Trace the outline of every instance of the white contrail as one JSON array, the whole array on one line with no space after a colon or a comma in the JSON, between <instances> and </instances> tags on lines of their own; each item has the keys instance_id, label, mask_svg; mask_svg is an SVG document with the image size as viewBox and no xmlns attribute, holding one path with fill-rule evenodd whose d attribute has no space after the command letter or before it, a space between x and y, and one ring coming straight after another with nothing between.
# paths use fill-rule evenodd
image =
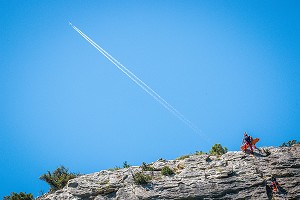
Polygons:
<instances>
[{"instance_id":1,"label":"white contrail","mask_svg":"<svg viewBox=\"0 0 300 200\"><path fill-rule=\"evenodd\" d=\"M69 23L73 29L77 32L84 38L92 45L102 54L127 76L138 85L146 92L150 95L164 107L182 121L195 131L195 132L200 133L200 130L190 121L176 109L165 100L159 95L151 88L141 80L134 74L108 53L91 39L81 31L75 26L70 23Z\"/></svg>"},{"instance_id":2,"label":"white contrail","mask_svg":"<svg viewBox=\"0 0 300 200\"><path fill-rule=\"evenodd\" d=\"M146 84L136 76L129 70L118 61L114 58L102 48L87 36L76 27L72 25L71 25L74 29L90 43L107 58L121 70L130 78L146 91L149 94L162 104L163 106L174 114L183 121L194 129L198 131L196 126L194 125L188 120L178 111L171 105L166 101L159 95L154 91Z\"/></svg>"},{"instance_id":3,"label":"white contrail","mask_svg":"<svg viewBox=\"0 0 300 200\"><path fill-rule=\"evenodd\" d=\"M131 79L136 83L145 91L158 101L167 109L172 112L175 112L166 105L156 96L149 91L148 90L143 84L129 74L127 70L119 66L117 62L114 61L116 60L109 55L110 54L106 55L105 52L102 52L101 47L100 47L89 38L83 33L78 29L76 27L72 27L80 34L99 51L108 59L115 65L124 73Z\"/></svg>"}]
</instances>

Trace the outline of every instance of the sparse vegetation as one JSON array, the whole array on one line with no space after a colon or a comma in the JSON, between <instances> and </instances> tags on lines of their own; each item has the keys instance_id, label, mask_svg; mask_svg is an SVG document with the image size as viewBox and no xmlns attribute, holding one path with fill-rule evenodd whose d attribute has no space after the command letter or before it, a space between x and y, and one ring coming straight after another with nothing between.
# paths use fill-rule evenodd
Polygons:
<instances>
[{"instance_id":1,"label":"sparse vegetation","mask_svg":"<svg viewBox=\"0 0 300 200\"><path fill-rule=\"evenodd\" d=\"M108 171L114 171L122 169L118 166L113 167L115 168L109 168Z\"/></svg>"},{"instance_id":2,"label":"sparse vegetation","mask_svg":"<svg viewBox=\"0 0 300 200\"><path fill-rule=\"evenodd\" d=\"M151 165L144 162L143 162L141 166L142 170L145 171L154 171L155 169L155 168L151 166Z\"/></svg>"},{"instance_id":3,"label":"sparse vegetation","mask_svg":"<svg viewBox=\"0 0 300 200\"><path fill-rule=\"evenodd\" d=\"M223 148L221 144L215 144L215 146L214 144L209 152L212 156L213 155L219 156L224 154L227 153L228 149L225 147Z\"/></svg>"},{"instance_id":4,"label":"sparse vegetation","mask_svg":"<svg viewBox=\"0 0 300 200\"><path fill-rule=\"evenodd\" d=\"M282 147L290 147L295 144L300 144L300 142L298 142L295 140L291 140L287 142L285 142L281 145L279 146Z\"/></svg>"},{"instance_id":5,"label":"sparse vegetation","mask_svg":"<svg viewBox=\"0 0 300 200\"><path fill-rule=\"evenodd\" d=\"M138 172L134 174L133 173L134 183L138 185L143 185L149 183L151 179L152 178L148 175L143 174L143 173Z\"/></svg>"},{"instance_id":6,"label":"sparse vegetation","mask_svg":"<svg viewBox=\"0 0 300 200\"><path fill-rule=\"evenodd\" d=\"M207 154L205 152L201 151L197 151L196 150L195 155L200 155Z\"/></svg>"},{"instance_id":7,"label":"sparse vegetation","mask_svg":"<svg viewBox=\"0 0 300 200\"><path fill-rule=\"evenodd\" d=\"M128 164L126 160L123 164L123 168L129 168L131 165Z\"/></svg>"},{"instance_id":8,"label":"sparse vegetation","mask_svg":"<svg viewBox=\"0 0 300 200\"><path fill-rule=\"evenodd\" d=\"M181 156L175 159L178 160L182 160L190 157L190 155L185 155Z\"/></svg>"},{"instance_id":9,"label":"sparse vegetation","mask_svg":"<svg viewBox=\"0 0 300 200\"><path fill-rule=\"evenodd\" d=\"M27 194L22 192L18 193L20 194L12 192L10 196L6 196L2 199L5 200L34 200L34 198L32 194L31 193Z\"/></svg>"},{"instance_id":10,"label":"sparse vegetation","mask_svg":"<svg viewBox=\"0 0 300 200\"><path fill-rule=\"evenodd\" d=\"M122 169L120 166L116 166L113 168L106 169L109 171L114 171ZM128 168L132 166L128 164L127 161L124 161L123 164L123 168Z\"/></svg>"},{"instance_id":11,"label":"sparse vegetation","mask_svg":"<svg viewBox=\"0 0 300 200\"><path fill-rule=\"evenodd\" d=\"M67 168L63 167L65 166L61 166L51 173L49 170L47 173L40 176L40 180L42 180L48 183L50 187L50 192L53 192L57 190L61 189L66 186L68 181L80 175L75 173L70 173Z\"/></svg>"},{"instance_id":12,"label":"sparse vegetation","mask_svg":"<svg viewBox=\"0 0 300 200\"><path fill-rule=\"evenodd\" d=\"M116 166L113 168L106 169L109 171L114 171L122 169L120 166ZM132 166L128 164L127 161L124 161L123 164L123 168L128 168Z\"/></svg>"},{"instance_id":13,"label":"sparse vegetation","mask_svg":"<svg viewBox=\"0 0 300 200\"><path fill-rule=\"evenodd\" d=\"M205 152L201 151L197 151L193 154L189 154L181 156L175 159L178 160L182 160L190 157L194 155L200 155L207 154Z\"/></svg>"},{"instance_id":14,"label":"sparse vegetation","mask_svg":"<svg viewBox=\"0 0 300 200\"><path fill-rule=\"evenodd\" d=\"M168 166L164 166L161 171L161 174L167 176L171 176L171 175L175 174L173 170L169 167Z\"/></svg>"}]
</instances>

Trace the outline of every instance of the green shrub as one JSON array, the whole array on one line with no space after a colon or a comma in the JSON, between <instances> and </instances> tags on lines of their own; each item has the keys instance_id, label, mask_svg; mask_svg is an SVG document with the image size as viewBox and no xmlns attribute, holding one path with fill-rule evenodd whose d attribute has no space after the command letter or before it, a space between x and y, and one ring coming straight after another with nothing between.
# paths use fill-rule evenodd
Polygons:
<instances>
[{"instance_id":1,"label":"green shrub","mask_svg":"<svg viewBox=\"0 0 300 200\"><path fill-rule=\"evenodd\" d=\"M226 153L227 153L228 149L225 147L223 148L221 144L217 144L213 145L213 146L209 152L211 155L215 155L217 156L222 155Z\"/></svg>"},{"instance_id":2,"label":"green shrub","mask_svg":"<svg viewBox=\"0 0 300 200\"><path fill-rule=\"evenodd\" d=\"M78 174L68 172L68 169L63 166L61 166L51 173L49 170L47 173L40 176L40 180L42 180L48 183L50 187L50 192L52 192L61 189L66 186L68 181L80 175Z\"/></svg>"},{"instance_id":3,"label":"green shrub","mask_svg":"<svg viewBox=\"0 0 300 200\"><path fill-rule=\"evenodd\" d=\"M298 142L295 140L291 140L287 142L285 142L281 145L279 146L282 147L290 147L295 144L300 144L300 142L296 143Z\"/></svg>"},{"instance_id":4,"label":"green shrub","mask_svg":"<svg viewBox=\"0 0 300 200\"><path fill-rule=\"evenodd\" d=\"M134 183L138 185L143 185L149 183L151 179L152 178L148 175L143 174L143 173L138 172L134 174L133 173Z\"/></svg>"},{"instance_id":5,"label":"green shrub","mask_svg":"<svg viewBox=\"0 0 300 200\"><path fill-rule=\"evenodd\" d=\"M161 171L161 174L166 176L170 176L174 174L175 174L173 170L167 166L164 166Z\"/></svg>"},{"instance_id":6,"label":"green shrub","mask_svg":"<svg viewBox=\"0 0 300 200\"><path fill-rule=\"evenodd\" d=\"M145 171L153 171L156 169L153 167L149 165L151 164L146 164L144 161L141 166L142 170Z\"/></svg>"},{"instance_id":7,"label":"green shrub","mask_svg":"<svg viewBox=\"0 0 300 200\"><path fill-rule=\"evenodd\" d=\"M197 151L196 150L195 155L200 155L207 154L205 152L201 151Z\"/></svg>"},{"instance_id":8,"label":"green shrub","mask_svg":"<svg viewBox=\"0 0 300 200\"><path fill-rule=\"evenodd\" d=\"M5 200L34 200L34 198L32 194L30 193L28 194L21 192L19 194L12 192L10 196L6 196L2 199Z\"/></svg>"},{"instance_id":9,"label":"green shrub","mask_svg":"<svg viewBox=\"0 0 300 200\"><path fill-rule=\"evenodd\" d=\"M126 160L124 163L123 161L123 168L129 168L131 165L128 164Z\"/></svg>"}]
</instances>

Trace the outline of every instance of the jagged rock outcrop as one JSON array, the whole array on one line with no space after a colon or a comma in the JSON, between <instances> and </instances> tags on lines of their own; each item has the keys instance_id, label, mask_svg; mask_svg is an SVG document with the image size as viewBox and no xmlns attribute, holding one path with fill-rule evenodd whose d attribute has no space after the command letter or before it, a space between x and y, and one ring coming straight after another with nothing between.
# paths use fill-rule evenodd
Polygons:
<instances>
[{"instance_id":1,"label":"jagged rock outcrop","mask_svg":"<svg viewBox=\"0 0 300 200\"><path fill-rule=\"evenodd\" d=\"M187 158L180 160L159 160L150 164L156 171L143 171L141 167L133 167L112 171L105 170L95 173L81 176L77 178L70 180L65 188L54 193L44 195L38 199L43 200L79 199L90 200L123 199L129 200L142 199L180 199L184 200L203 199L272 199L272 195L276 199L300 199L300 145L295 145L291 147L286 147L272 148L274 147L261 148L260 152L256 151L254 156L246 155L242 152L229 152L219 157L205 155L193 155ZM134 182L134 175L138 172L148 175L152 178L148 184L138 185ZM276 175L277 179L281 186L278 194L272 194L272 191L268 186L272 175ZM168 166L175 171L175 175L167 176L161 175L161 170L164 166Z\"/></svg>"}]
</instances>

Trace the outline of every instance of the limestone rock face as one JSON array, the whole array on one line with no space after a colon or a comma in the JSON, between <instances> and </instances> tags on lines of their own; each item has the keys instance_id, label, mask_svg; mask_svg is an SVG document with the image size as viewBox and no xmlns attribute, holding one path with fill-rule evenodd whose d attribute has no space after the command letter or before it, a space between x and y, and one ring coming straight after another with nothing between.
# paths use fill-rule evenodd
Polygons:
<instances>
[{"instance_id":1,"label":"limestone rock face","mask_svg":"<svg viewBox=\"0 0 300 200\"><path fill-rule=\"evenodd\" d=\"M295 145L291 147L283 147L275 148L271 147L263 148L255 152L253 157L242 152L229 152L219 157L205 155L193 155L187 158L180 160L159 160L150 164L154 171L143 171L141 167L135 166L129 168L112 171L105 170L91 174L81 176L74 179L70 180L65 188L54 193L48 194L38 198L40 200L56 200L69 199L97 200L118 199L122 200L155 199L175 199L179 200L208 199L270 199L300 199L300 145ZM147 184L139 185L134 182L134 175L138 172L151 176L151 180ZM270 177L275 174L279 185L279 192L273 194L272 189L268 186L271 184ZM174 170L175 174L170 176L165 176L161 174L161 170L165 165Z\"/></svg>"}]
</instances>

